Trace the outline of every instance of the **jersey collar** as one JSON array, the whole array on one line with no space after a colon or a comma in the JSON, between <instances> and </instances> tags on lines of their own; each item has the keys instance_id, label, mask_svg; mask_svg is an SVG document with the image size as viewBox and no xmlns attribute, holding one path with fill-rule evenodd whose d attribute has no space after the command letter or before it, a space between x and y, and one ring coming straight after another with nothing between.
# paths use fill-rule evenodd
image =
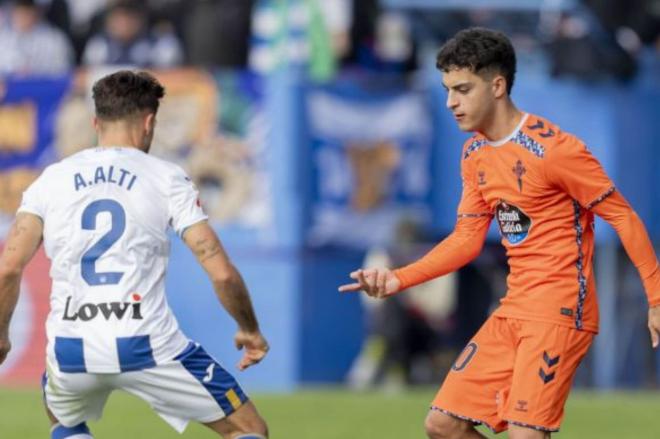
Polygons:
<instances>
[{"instance_id":1,"label":"jersey collar","mask_svg":"<svg viewBox=\"0 0 660 439\"><path fill-rule=\"evenodd\" d=\"M494 147L498 147L503 145L512 140L519 131L521 130L529 115L528 113L524 113L519 123L513 131L508 135L502 139L495 141L489 141L486 139L487 144Z\"/></svg>"}]
</instances>

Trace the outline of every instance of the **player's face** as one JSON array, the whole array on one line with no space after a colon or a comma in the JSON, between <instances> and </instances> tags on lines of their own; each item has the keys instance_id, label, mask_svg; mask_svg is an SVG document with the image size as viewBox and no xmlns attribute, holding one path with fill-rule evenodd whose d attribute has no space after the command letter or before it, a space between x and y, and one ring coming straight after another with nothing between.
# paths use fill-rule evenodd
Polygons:
<instances>
[{"instance_id":1,"label":"player's face","mask_svg":"<svg viewBox=\"0 0 660 439\"><path fill-rule=\"evenodd\" d=\"M479 131L492 113L495 102L495 96L491 80L487 80L465 68L453 69L443 73L443 85L447 92L446 106L452 112L459 127L462 131Z\"/></svg>"}]
</instances>

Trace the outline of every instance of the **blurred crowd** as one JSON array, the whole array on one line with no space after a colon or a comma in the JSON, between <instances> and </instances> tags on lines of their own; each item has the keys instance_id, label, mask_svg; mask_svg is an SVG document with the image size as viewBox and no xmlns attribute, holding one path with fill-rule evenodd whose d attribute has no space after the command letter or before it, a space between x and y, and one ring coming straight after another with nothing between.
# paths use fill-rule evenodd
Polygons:
<instances>
[{"instance_id":1,"label":"blurred crowd","mask_svg":"<svg viewBox=\"0 0 660 439\"><path fill-rule=\"evenodd\" d=\"M312 76L330 78L337 65L349 65L376 71L409 71L415 69L419 44L438 44L461 28L473 25L490 26L510 33L521 51L539 51L551 59L552 73L587 77L604 72L624 79L634 75L636 57L645 46L660 51L660 0L583 0L569 11L550 8L511 10L506 11L475 9L466 2L466 8L387 9L385 3L376 0L0 0L0 74L58 74L78 66L123 65L160 69L187 65L228 68L248 68L267 73L283 61L309 66Z\"/></svg>"},{"instance_id":2,"label":"blurred crowd","mask_svg":"<svg viewBox=\"0 0 660 439\"><path fill-rule=\"evenodd\" d=\"M0 74L58 74L78 66L125 65L153 68L168 68L186 65L210 67L249 68L261 72L272 70L284 61L309 66L312 74L321 78L330 76L338 64L380 71L410 71L416 67L419 44L439 43L461 28L472 25L492 26L510 33L520 50L540 50L552 60L554 74L565 73L588 77L595 72L604 72L623 78L634 76L636 55L645 47L660 50L660 0L583 0L572 10L558 12L551 8L511 10L507 12L471 9L468 1L464 9L388 9L377 0L0 0Z\"/></svg>"}]
</instances>

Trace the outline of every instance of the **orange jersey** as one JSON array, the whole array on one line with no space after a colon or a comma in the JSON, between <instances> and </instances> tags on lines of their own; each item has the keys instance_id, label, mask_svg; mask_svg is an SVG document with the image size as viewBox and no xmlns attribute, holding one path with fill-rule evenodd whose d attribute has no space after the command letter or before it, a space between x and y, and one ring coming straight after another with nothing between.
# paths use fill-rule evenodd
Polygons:
<instances>
[{"instance_id":1,"label":"orange jersey","mask_svg":"<svg viewBox=\"0 0 660 439\"><path fill-rule=\"evenodd\" d=\"M459 267L470 261L481 248L490 217L497 221L507 253L510 271L507 281L508 290L494 314L498 316L550 322L594 332L598 331L598 310L592 260L594 248L594 210L615 227L633 261L641 273L651 306L660 304L660 270L644 227L622 197L615 192L615 187L598 162L580 140L545 119L527 114L512 135L499 142L490 142L481 135L475 135L465 143L462 155L463 194L458 209L459 220L455 232L421 260L395 272L402 284L402 289ZM601 212L599 204L605 201L616 213Z\"/></svg>"}]
</instances>

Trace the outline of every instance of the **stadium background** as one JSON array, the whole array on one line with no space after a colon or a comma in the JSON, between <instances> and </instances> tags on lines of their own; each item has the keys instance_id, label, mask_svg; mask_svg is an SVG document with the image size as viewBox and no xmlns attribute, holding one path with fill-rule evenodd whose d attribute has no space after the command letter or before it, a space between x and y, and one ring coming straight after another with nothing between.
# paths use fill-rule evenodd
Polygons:
<instances>
[{"instance_id":1,"label":"stadium background","mask_svg":"<svg viewBox=\"0 0 660 439\"><path fill-rule=\"evenodd\" d=\"M22 64L7 54L20 48L10 2L2 2L0 35L0 239L6 233L23 190L50 163L94 143L89 91L94 79L124 66L151 68L167 88L152 153L182 164L201 187L204 206L248 285L272 351L264 363L240 375L241 382L272 415L280 437L422 437L421 422L433 390L470 332L502 293L504 263L494 228L484 255L435 295L448 294L435 315L421 317L435 332L430 347L408 362L403 373L364 383L349 373L374 336L367 305L357 295L341 296L335 290L368 254L399 251L402 223L416 226L415 253L427 248L452 230L460 190L459 155L464 138L444 107L444 94L434 62L439 44L465 25L483 25L507 31L518 51L519 65L513 96L520 109L549 118L585 141L645 222L655 243L660 242L660 151L656 144L660 105L660 7L657 1L594 1L322 0L106 1L37 1L50 25L66 34L72 59L58 70L47 60ZM598 420L606 437L657 437L660 429L647 410L660 408L660 354L650 350L645 322L646 305L639 279L609 225L599 222L596 265L601 312L601 333L576 378L575 416L560 437L571 437L584 420ZM41 251L27 270L11 330L13 349L0 371L0 399L10 437L34 437L27 428L42 421L36 405L45 343L43 324L48 308L48 262ZM208 283L189 251L174 236L167 282L169 301L186 333L203 344L231 369L239 356L230 344L235 325L222 313ZM126 46L146 41L169 45L170 57L128 55L105 59L88 44L98 34L111 47L109 18L117 9L140 18L140 30ZM606 416L634 406L623 422L636 432L623 436L596 415ZM402 429L363 430L362 417L378 424L377 404L393 406L382 417ZM324 413L343 420L342 406L351 412L338 430L329 429ZM109 425L121 424L123 404L108 409ZM300 421L279 406L301 413L311 406L319 406ZM414 304L395 318L420 319ZM31 417L14 416L21 404L31 408ZM321 385L345 390L308 391ZM81 17L81 4L87 4L87 25ZM144 412L150 426L160 421Z\"/></svg>"}]
</instances>

